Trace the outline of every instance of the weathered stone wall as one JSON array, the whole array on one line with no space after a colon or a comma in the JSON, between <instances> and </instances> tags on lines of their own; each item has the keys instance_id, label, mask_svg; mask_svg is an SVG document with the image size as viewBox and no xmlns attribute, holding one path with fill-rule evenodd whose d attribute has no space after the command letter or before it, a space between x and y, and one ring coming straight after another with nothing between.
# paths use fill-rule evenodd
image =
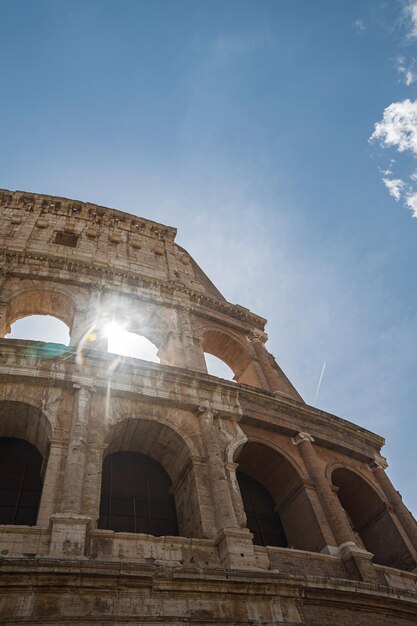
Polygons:
<instances>
[{"instance_id":1,"label":"weathered stone wall","mask_svg":"<svg viewBox=\"0 0 417 626\"><path fill-rule=\"evenodd\" d=\"M306 405L265 348L264 320L240 306L228 304L185 251L174 243L175 230L122 212L61 198L4 191L0 196L3 219L0 226L1 289L0 294L0 329L3 337L16 319L33 314L53 314L70 327L70 347L0 338L0 437L15 437L32 443L41 453L43 488L36 526L0 525L1 580L0 607L2 623L87 623L346 624L411 624L416 607L417 525L383 471L387 464L380 454L384 439L351 423ZM122 451L140 452L160 463L171 480L178 521L179 537L160 537L98 529L102 465L106 455ZM254 547L235 472L241 470L256 479L271 493L291 548ZM160 364L108 354L102 326L113 318L149 338L159 349ZM203 351L217 355L232 367L238 384L207 375Z\"/></svg>"}]
</instances>

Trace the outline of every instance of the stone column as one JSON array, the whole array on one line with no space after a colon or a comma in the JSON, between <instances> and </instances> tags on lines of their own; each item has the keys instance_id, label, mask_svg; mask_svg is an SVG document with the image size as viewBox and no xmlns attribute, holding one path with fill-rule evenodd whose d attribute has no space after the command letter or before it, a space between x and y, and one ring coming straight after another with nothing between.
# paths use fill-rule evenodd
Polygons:
<instances>
[{"instance_id":1,"label":"stone column","mask_svg":"<svg viewBox=\"0 0 417 626\"><path fill-rule=\"evenodd\" d=\"M269 354L264 345L267 339L267 335L265 332L255 329L248 333L247 334L247 338L252 345L257 360L259 364L264 378L270 391L274 392L277 391L288 395L297 399L302 400L299 395L286 378L284 374L279 372L274 366L272 361L273 357Z\"/></svg>"},{"instance_id":2,"label":"stone column","mask_svg":"<svg viewBox=\"0 0 417 626\"><path fill-rule=\"evenodd\" d=\"M77 394L75 400L74 412L65 468L63 490L61 505L61 512L80 514L81 510L82 493L85 467L86 457L86 449L88 429L88 409L90 392L84 387L80 387L74 384L74 392Z\"/></svg>"},{"instance_id":3,"label":"stone column","mask_svg":"<svg viewBox=\"0 0 417 626\"><path fill-rule=\"evenodd\" d=\"M43 484L41 500L37 520L37 526L48 527L51 515L56 512L54 507L59 486L60 476L65 447L65 443L60 440L51 439L50 446L45 475Z\"/></svg>"},{"instance_id":4,"label":"stone column","mask_svg":"<svg viewBox=\"0 0 417 626\"><path fill-rule=\"evenodd\" d=\"M267 334L256 329L246 335L252 345L257 359L261 367L263 375L265 378L270 391L277 391L280 387L280 382L277 373L273 371L270 365L264 344L267 339Z\"/></svg>"},{"instance_id":5,"label":"stone column","mask_svg":"<svg viewBox=\"0 0 417 626\"><path fill-rule=\"evenodd\" d=\"M389 466L385 458L378 454L375 454L374 461L370 464L370 468L374 474L388 501L393 508L396 514L415 550L417 550L417 525L413 517L404 504L400 495L395 489L384 470Z\"/></svg>"},{"instance_id":6,"label":"stone column","mask_svg":"<svg viewBox=\"0 0 417 626\"><path fill-rule=\"evenodd\" d=\"M6 334L10 333L10 327L7 323L7 303L5 302L0 302L0 338L4 338Z\"/></svg>"},{"instance_id":7,"label":"stone column","mask_svg":"<svg viewBox=\"0 0 417 626\"><path fill-rule=\"evenodd\" d=\"M247 520L243 505L242 499L240 491L239 484L237 479L236 472L238 464L233 462L229 462L225 464L225 468L227 473L228 483L230 490L236 518L238 526L242 528L246 527Z\"/></svg>"},{"instance_id":8,"label":"stone column","mask_svg":"<svg viewBox=\"0 0 417 626\"><path fill-rule=\"evenodd\" d=\"M230 489L227 480L226 472L219 442L219 433L217 413L210 406L203 406L199 408L201 431L207 458L207 467L214 510L215 521L218 535L216 542L221 562L224 566L251 569L255 567L255 560L251 534L247 528L239 528L237 522Z\"/></svg>"},{"instance_id":9,"label":"stone column","mask_svg":"<svg viewBox=\"0 0 417 626\"><path fill-rule=\"evenodd\" d=\"M207 465L213 500L215 520L218 531L225 528L237 528L237 523L228 486L224 464L221 453L218 439L219 435L219 430L217 424L217 412L212 409L202 406L199 410L202 435L207 455Z\"/></svg>"},{"instance_id":10,"label":"stone column","mask_svg":"<svg viewBox=\"0 0 417 626\"><path fill-rule=\"evenodd\" d=\"M61 512L51 516L51 536L49 550L51 556L75 558L85 558L87 529L91 521L90 517L81 514L82 497L86 459L86 452L88 429L88 416L90 396L90 392L87 388L74 384L73 387L76 394L74 405L74 412L65 465L61 504Z\"/></svg>"},{"instance_id":11,"label":"stone column","mask_svg":"<svg viewBox=\"0 0 417 626\"><path fill-rule=\"evenodd\" d=\"M298 445L308 472L316 486L319 498L339 548L336 552L342 560L348 572L353 578L378 582L378 576L371 562L373 555L360 547L356 546L356 539L353 531L349 524L339 500L325 476L324 468L313 446L314 438L308 433L300 432L293 440L294 445ZM330 552L335 552L330 548Z\"/></svg>"},{"instance_id":12,"label":"stone column","mask_svg":"<svg viewBox=\"0 0 417 626\"><path fill-rule=\"evenodd\" d=\"M70 333L70 345L77 345L82 338L88 330L87 318L87 314L86 310L82 309L76 309Z\"/></svg>"},{"instance_id":13,"label":"stone column","mask_svg":"<svg viewBox=\"0 0 417 626\"><path fill-rule=\"evenodd\" d=\"M207 372L207 369L204 357L204 352L200 341L194 335L190 319L190 309L181 306L178 310L178 324L182 343L184 358L184 362L183 367L203 372Z\"/></svg>"},{"instance_id":14,"label":"stone column","mask_svg":"<svg viewBox=\"0 0 417 626\"><path fill-rule=\"evenodd\" d=\"M86 457L85 473L84 477L82 495L82 512L90 517L94 526L97 524L100 512L101 486L101 482L103 458L103 451L107 448L107 444L89 444Z\"/></svg>"},{"instance_id":15,"label":"stone column","mask_svg":"<svg viewBox=\"0 0 417 626\"><path fill-rule=\"evenodd\" d=\"M314 438L308 433L301 432L293 439L293 443L298 446L311 479L316 485L319 498L329 523L337 544L338 545L348 542L355 542L355 537L353 531L348 523L339 500L328 481L325 475L324 470L313 446Z\"/></svg>"}]
</instances>

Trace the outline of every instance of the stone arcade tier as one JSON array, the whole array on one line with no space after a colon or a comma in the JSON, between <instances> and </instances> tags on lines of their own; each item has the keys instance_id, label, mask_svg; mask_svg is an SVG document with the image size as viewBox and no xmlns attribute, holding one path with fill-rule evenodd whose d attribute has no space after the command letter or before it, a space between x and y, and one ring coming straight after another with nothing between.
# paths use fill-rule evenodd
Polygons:
<instances>
[{"instance_id":1,"label":"stone arcade tier","mask_svg":"<svg viewBox=\"0 0 417 626\"><path fill-rule=\"evenodd\" d=\"M417 524L386 476L381 437L342 419L306 405L266 348L265 321L241 306L228 303L185 250L175 244L175 230L135 216L88 203L28 193L3 191L1 195L0 257L3 263L0 298L0 328L3 338L16 320L35 314L55 316L70 327L70 346L0 338L0 471L2 495L0 502L0 617L3 624L105 624L233 624L380 625L415 624L417 612ZM156 345L160 364L108 354L103 327L115 318ZM208 375L203 353L215 354L232 368L236 383Z\"/></svg>"}]
</instances>

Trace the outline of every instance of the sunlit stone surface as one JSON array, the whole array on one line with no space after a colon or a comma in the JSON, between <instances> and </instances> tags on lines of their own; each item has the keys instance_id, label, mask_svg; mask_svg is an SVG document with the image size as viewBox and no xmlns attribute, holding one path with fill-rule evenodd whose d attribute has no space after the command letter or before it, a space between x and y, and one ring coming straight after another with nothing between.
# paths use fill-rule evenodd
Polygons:
<instances>
[{"instance_id":1,"label":"sunlit stone surface","mask_svg":"<svg viewBox=\"0 0 417 626\"><path fill-rule=\"evenodd\" d=\"M1 569L0 620L2 624L248 624L363 625L415 625L417 606L417 526L387 476L381 437L347 421L306 405L266 348L265 320L241 306L229 304L185 250L175 244L176 229L116 210L64 198L0 190L1 315L0 364L0 541Z\"/></svg>"}]
</instances>

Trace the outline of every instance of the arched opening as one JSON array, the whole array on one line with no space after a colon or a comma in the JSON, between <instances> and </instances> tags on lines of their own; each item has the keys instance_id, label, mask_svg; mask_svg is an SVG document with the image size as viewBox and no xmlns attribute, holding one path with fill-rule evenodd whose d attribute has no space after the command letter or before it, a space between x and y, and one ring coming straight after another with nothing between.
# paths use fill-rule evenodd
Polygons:
<instances>
[{"instance_id":1,"label":"arched opening","mask_svg":"<svg viewBox=\"0 0 417 626\"><path fill-rule=\"evenodd\" d=\"M253 535L253 541L254 545L288 547L288 542L281 521L275 507L275 502L266 488L258 481L242 472L238 471L237 478L247 519L247 527Z\"/></svg>"},{"instance_id":2,"label":"arched opening","mask_svg":"<svg viewBox=\"0 0 417 626\"><path fill-rule=\"evenodd\" d=\"M226 380L235 381L235 376L233 370L223 361L219 358L213 355L208 353L204 353L207 370L209 374Z\"/></svg>"},{"instance_id":3,"label":"arched opening","mask_svg":"<svg viewBox=\"0 0 417 626\"><path fill-rule=\"evenodd\" d=\"M406 570L413 570L416 565L385 504L373 488L362 478L357 474L345 468L336 468L332 474L332 484L337 487L337 495L351 525L353 530L368 551L374 554L374 562L379 564Z\"/></svg>"},{"instance_id":4,"label":"arched opening","mask_svg":"<svg viewBox=\"0 0 417 626\"><path fill-rule=\"evenodd\" d=\"M23 525L35 526L42 490L41 470L43 458L35 446L22 439L4 437L0 437L0 524Z\"/></svg>"},{"instance_id":5,"label":"arched opening","mask_svg":"<svg viewBox=\"0 0 417 626\"><path fill-rule=\"evenodd\" d=\"M131 529L135 527L132 520L133 506L137 506L139 496L143 498L143 482L157 476L156 466L163 470L165 477L165 484L159 471L159 479L165 494L169 493L177 515L177 529L174 533L172 513L168 515L169 506L167 501L159 502L159 511L165 510L167 517L167 524L163 523L164 517L155 513L155 519L161 520L160 529L161 534L178 534L184 537L205 537L201 515L195 470L189 445L174 429L154 419L135 418L121 421L112 428L103 464L102 484L99 527L103 528L108 523L104 516L109 515L109 485L114 479L112 472L113 463L116 463L118 477L126 475L126 480L118 478L117 484L121 489L119 499L125 502L120 504L131 518L123 522ZM152 483L149 483L149 507L153 511L158 502L153 502ZM158 482L154 484L156 497L159 491ZM158 530L158 525L154 525L149 527ZM106 460L113 456L112 462ZM135 532L145 532L143 529ZM121 469L123 467L131 470Z\"/></svg>"},{"instance_id":6,"label":"arched opening","mask_svg":"<svg viewBox=\"0 0 417 626\"><path fill-rule=\"evenodd\" d=\"M44 289L28 289L18 293L11 298L7 305L5 318L1 321L1 333L3 337L10 332L12 324L23 318L28 318L31 316L43 316L56 318L65 324L71 330L75 314L75 304L71 297L66 294L59 291ZM56 343L67 343L65 341Z\"/></svg>"},{"instance_id":7,"label":"arched opening","mask_svg":"<svg viewBox=\"0 0 417 626\"><path fill-rule=\"evenodd\" d=\"M161 465L148 456L137 452L117 452L106 456L103 465L99 527L120 532L145 533L156 536L173 535L178 535L177 519L174 498L171 492L171 481L168 475Z\"/></svg>"},{"instance_id":8,"label":"arched opening","mask_svg":"<svg viewBox=\"0 0 417 626\"><path fill-rule=\"evenodd\" d=\"M69 345L70 341L69 327L58 318L48 315L30 315L14 322L11 326L11 331L6 336L7 339L21 339Z\"/></svg>"},{"instance_id":9,"label":"arched opening","mask_svg":"<svg viewBox=\"0 0 417 626\"><path fill-rule=\"evenodd\" d=\"M218 330L208 330L204 332L202 340L203 349L205 353L215 356L228 366L233 373L233 379L238 382L258 387L262 387L256 368L256 364L240 341L230 335Z\"/></svg>"},{"instance_id":10,"label":"arched opening","mask_svg":"<svg viewBox=\"0 0 417 626\"><path fill-rule=\"evenodd\" d=\"M255 513L249 502L249 497L245 483L241 494L249 528L254 534L254 542L258 531L259 522L254 523L253 518L258 516L259 520L265 517L265 530L262 530L262 541L273 541L269 545L288 545L298 549L319 552L326 544L303 481L294 466L280 453L266 444L250 441L244 445L238 456L237 460L239 467L237 474L239 485L242 481L241 473L253 479L265 490L272 501L274 506L275 518L271 514L271 510L264 492L261 493L257 485L253 483L253 493L258 495L251 496L257 502Z\"/></svg>"},{"instance_id":11,"label":"arched opening","mask_svg":"<svg viewBox=\"0 0 417 626\"><path fill-rule=\"evenodd\" d=\"M121 325L113 322L105 326L104 332L108 342L108 352L117 355L131 357L158 363L161 361L157 355L158 350L156 346L144 336L127 330Z\"/></svg>"},{"instance_id":12,"label":"arched opening","mask_svg":"<svg viewBox=\"0 0 417 626\"><path fill-rule=\"evenodd\" d=\"M52 431L51 425L44 413L34 406L18 401L0 401L0 524L14 524L35 525L42 491L44 462L48 454L49 439Z\"/></svg>"},{"instance_id":13,"label":"arched opening","mask_svg":"<svg viewBox=\"0 0 417 626\"><path fill-rule=\"evenodd\" d=\"M52 428L47 416L38 408L25 402L4 400L0 402L0 437L4 437L22 439L34 445L44 459L47 457L50 437L52 433Z\"/></svg>"}]
</instances>

